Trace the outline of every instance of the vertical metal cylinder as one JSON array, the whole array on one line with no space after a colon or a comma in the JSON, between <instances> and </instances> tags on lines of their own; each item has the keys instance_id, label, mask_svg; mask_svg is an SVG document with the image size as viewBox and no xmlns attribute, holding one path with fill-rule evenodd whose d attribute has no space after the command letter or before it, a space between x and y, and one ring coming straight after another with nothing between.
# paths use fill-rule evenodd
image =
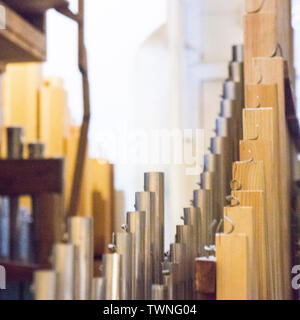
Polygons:
<instances>
[{"instance_id":1,"label":"vertical metal cylinder","mask_svg":"<svg viewBox=\"0 0 300 320\"><path fill-rule=\"evenodd\" d=\"M29 158L32 159L40 159L44 158L45 154L45 144L40 142L33 142L28 144L28 150Z\"/></svg>"},{"instance_id":2,"label":"vertical metal cylinder","mask_svg":"<svg viewBox=\"0 0 300 320\"><path fill-rule=\"evenodd\" d=\"M193 226L189 225L177 225L176 228L176 242L180 243L185 244L186 250L186 263L185 265L187 269L186 278L186 297L187 299L191 299L193 295L193 275L194 274L187 270L193 270L193 263L195 256L195 252L192 239L193 231Z\"/></svg>"},{"instance_id":3,"label":"vertical metal cylinder","mask_svg":"<svg viewBox=\"0 0 300 320\"><path fill-rule=\"evenodd\" d=\"M155 192L155 208L154 231L154 240L153 255L154 273L154 277L153 282L156 284L162 284L162 271L161 264L164 258L164 173L156 172L152 172L150 173L144 173L144 190L146 191Z\"/></svg>"},{"instance_id":4,"label":"vertical metal cylinder","mask_svg":"<svg viewBox=\"0 0 300 320\"><path fill-rule=\"evenodd\" d=\"M238 109L236 100L228 99L222 99L220 103L220 116L223 117L229 118L233 118L237 119L237 109Z\"/></svg>"},{"instance_id":5,"label":"vertical metal cylinder","mask_svg":"<svg viewBox=\"0 0 300 320\"><path fill-rule=\"evenodd\" d=\"M214 241L213 240L209 232L209 227L212 222L212 191L210 190L198 189L199 190L194 190L193 195L194 193L194 205L199 208L200 208L201 216L201 244L210 244ZM202 245L202 247L199 254L204 255L204 250Z\"/></svg>"},{"instance_id":6,"label":"vertical metal cylinder","mask_svg":"<svg viewBox=\"0 0 300 320\"><path fill-rule=\"evenodd\" d=\"M69 243L55 243L53 250L53 267L57 274L57 278L56 295L58 300L73 300L74 296L74 279L75 279L74 275L75 255L75 248L73 244Z\"/></svg>"},{"instance_id":7,"label":"vertical metal cylinder","mask_svg":"<svg viewBox=\"0 0 300 320\"><path fill-rule=\"evenodd\" d=\"M7 197L1 197L0 200L0 257L8 259L9 257L10 249L10 245L9 224L9 202Z\"/></svg>"},{"instance_id":8,"label":"vertical metal cylinder","mask_svg":"<svg viewBox=\"0 0 300 320\"><path fill-rule=\"evenodd\" d=\"M127 213L127 224L129 232L133 234L133 246L132 255L133 259L132 266L132 300L141 300L145 299L145 217L146 215L144 211L134 211Z\"/></svg>"},{"instance_id":9,"label":"vertical metal cylinder","mask_svg":"<svg viewBox=\"0 0 300 320\"><path fill-rule=\"evenodd\" d=\"M91 294L93 271L93 219L88 217L80 217L78 216L69 218L68 225L69 241L75 245L75 273L74 296L74 300L88 300L91 298Z\"/></svg>"},{"instance_id":10,"label":"vertical metal cylinder","mask_svg":"<svg viewBox=\"0 0 300 320\"><path fill-rule=\"evenodd\" d=\"M92 283L92 300L104 300L105 298L105 282L103 277L96 277L98 278L93 278Z\"/></svg>"},{"instance_id":11,"label":"vertical metal cylinder","mask_svg":"<svg viewBox=\"0 0 300 320\"><path fill-rule=\"evenodd\" d=\"M31 249L36 247L37 241L38 241L37 236L37 232L38 234L39 230L37 230L36 222L39 209L38 198L34 196L32 198L32 226L31 230L32 230L31 234L32 244ZM33 143L29 143L28 145L28 149L29 159L40 159L44 158L45 148L45 144L44 144L40 142L35 142ZM34 255L33 259L35 262L36 258Z\"/></svg>"},{"instance_id":12,"label":"vertical metal cylinder","mask_svg":"<svg viewBox=\"0 0 300 320\"><path fill-rule=\"evenodd\" d=\"M166 288L166 295L165 299L168 300L173 300L173 289L172 278L170 274L164 274L163 277L163 283Z\"/></svg>"},{"instance_id":13,"label":"vertical metal cylinder","mask_svg":"<svg viewBox=\"0 0 300 320\"><path fill-rule=\"evenodd\" d=\"M21 260L19 250L19 243L20 243L19 239L20 229L19 231L20 226L19 207L19 199L15 196L10 196L9 199L10 223L10 256L12 260ZM24 129L21 127L8 127L6 131L7 133L7 159L22 159L23 155L24 137Z\"/></svg>"},{"instance_id":14,"label":"vertical metal cylinder","mask_svg":"<svg viewBox=\"0 0 300 320\"><path fill-rule=\"evenodd\" d=\"M121 282L122 286L121 291L121 300L132 300L132 264L133 260L132 256L133 244L133 234L126 232L120 232L115 234L116 243L115 246L116 253L118 253L121 257L122 262L121 267Z\"/></svg>"},{"instance_id":15,"label":"vertical metal cylinder","mask_svg":"<svg viewBox=\"0 0 300 320\"><path fill-rule=\"evenodd\" d=\"M145 299L151 299L151 289L154 277L154 272L153 265L154 261L153 257L153 253L152 251L155 245L155 192L137 192L135 195L135 209L138 211L144 211L146 215L145 218Z\"/></svg>"},{"instance_id":16,"label":"vertical metal cylinder","mask_svg":"<svg viewBox=\"0 0 300 320\"><path fill-rule=\"evenodd\" d=\"M228 99L236 99L241 105L243 98L243 93L242 84L239 82L235 82L231 80L226 80L223 85L223 98Z\"/></svg>"},{"instance_id":17,"label":"vertical metal cylinder","mask_svg":"<svg viewBox=\"0 0 300 320\"><path fill-rule=\"evenodd\" d=\"M103 274L105 285L105 299L108 300L120 300L121 298L121 257L119 254L115 253L110 253L112 254L104 254L103 257Z\"/></svg>"},{"instance_id":18,"label":"vertical metal cylinder","mask_svg":"<svg viewBox=\"0 0 300 320\"><path fill-rule=\"evenodd\" d=\"M56 300L56 291L57 275L55 271L51 270L39 270L34 272L34 280L33 284L34 294L35 300Z\"/></svg>"},{"instance_id":19,"label":"vertical metal cylinder","mask_svg":"<svg viewBox=\"0 0 300 320\"><path fill-rule=\"evenodd\" d=\"M233 45L232 48L232 57L233 61L238 62L243 62L244 60L244 46L241 44L237 44L239 45Z\"/></svg>"},{"instance_id":20,"label":"vertical metal cylinder","mask_svg":"<svg viewBox=\"0 0 300 320\"><path fill-rule=\"evenodd\" d=\"M24 138L24 128L22 127L8 127L6 131L7 133L7 158L10 159L21 159L23 158Z\"/></svg>"},{"instance_id":21,"label":"vertical metal cylinder","mask_svg":"<svg viewBox=\"0 0 300 320\"><path fill-rule=\"evenodd\" d=\"M190 207L188 208L184 208L184 224L187 225L192 226L192 241L193 253L193 257L195 257L200 254L204 244L202 243L201 238L201 212L199 207Z\"/></svg>"},{"instance_id":22,"label":"vertical metal cylinder","mask_svg":"<svg viewBox=\"0 0 300 320\"><path fill-rule=\"evenodd\" d=\"M186 285L187 275L188 271L186 265L186 245L182 243L172 243L170 246L170 261L171 259L170 270L171 274L173 283L173 291L174 299L178 300L182 300L186 298Z\"/></svg>"},{"instance_id":23,"label":"vertical metal cylinder","mask_svg":"<svg viewBox=\"0 0 300 320\"><path fill-rule=\"evenodd\" d=\"M152 300L167 300L167 287L164 285L153 284L152 287Z\"/></svg>"}]
</instances>

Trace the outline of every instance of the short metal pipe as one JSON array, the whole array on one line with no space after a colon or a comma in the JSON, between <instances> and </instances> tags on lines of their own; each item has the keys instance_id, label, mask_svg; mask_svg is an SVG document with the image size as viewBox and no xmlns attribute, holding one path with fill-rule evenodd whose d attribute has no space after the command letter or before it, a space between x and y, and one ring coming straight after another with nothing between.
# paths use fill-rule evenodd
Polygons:
<instances>
[{"instance_id":1,"label":"short metal pipe","mask_svg":"<svg viewBox=\"0 0 300 320\"><path fill-rule=\"evenodd\" d=\"M115 247L116 253L118 253L121 257L122 262L121 267L121 300L132 300L132 267L133 259L132 255L133 245L133 234L125 231L123 232L119 232L115 234Z\"/></svg>"},{"instance_id":2,"label":"short metal pipe","mask_svg":"<svg viewBox=\"0 0 300 320\"><path fill-rule=\"evenodd\" d=\"M72 217L68 219L68 225L69 241L75 245L75 269L74 300L91 300L91 294L93 271L93 252L94 254L93 245L94 238L93 235L93 219L88 217Z\"/></svg>"},{"instance_id":3,"label":"short metal pipe","mask_svg":"<svg viewBox=\"0 0 300 320\"><path fill-rule=\"evenodd\" d=\"M74 278L75 254L75 246L70 243L55 243L53 250L53 267L57 274L57 278L56 295L58 300L74 300L74 284L75 276Z\"/></svg>"},{"instance_id":4,"label":"short metal pipe","mask_svg":"<svg viewBox=\"0 0 300 320\"><path fill-rule=\"evenodd\" d=\"M92 283L92 292L91 297L92 295L92 300L104 300L105 298L105 282L103 277L96 277L98 278L93 278Z\"/></svg>"},{"instance_id":5,"label":"short metal pipe","mask_svg":"<svg viewBox=\"0 0 300 320\"><path fill-rule=\"evenodd\" d=\"M35 300L56 300L56 293L57 275L55 271L53 270L38 270L34 272L33 289Z\"/></svg>"},{"instance_id":6,"label":"short metal pipe","mask_svg":"<svg viewBox=\"0 0 300 320\"><path fill-rule=\"evenodd\" d=\"M151 289L154 277L153 268L153 263L154 263L152 255L151 248L154 248L155 244L155 192L136 192L135 197L135 209L138 211L145 211L145 299L151 299Z\"/></svg>"},{"instance_id":7,"label":"short metal pipe","mask_svg":"<svg viewBox=\"0 0 300 320\"><path fill-rule=\"evenodd\" d=\"M108 300L120 300L121 298L121 257L119 254L115 253L112 253L108 254L104 254L103 257L103 274L105 285L105 299Z\"/></svg>"}]
</instances>

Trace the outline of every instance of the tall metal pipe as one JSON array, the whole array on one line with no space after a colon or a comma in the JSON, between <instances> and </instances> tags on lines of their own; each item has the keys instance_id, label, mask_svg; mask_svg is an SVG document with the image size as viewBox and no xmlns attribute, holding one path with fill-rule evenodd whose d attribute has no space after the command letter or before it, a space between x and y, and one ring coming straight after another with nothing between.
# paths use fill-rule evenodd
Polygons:
<instances>
[{"instance_id":1,"label":"tall metal pipe","mask_svg":"<svg viewBox=\"0 0 300 320\"><path fill-rule=\"evenodd\" d=\"M38 232L36 223L37 217L39 210L38 197L34 196L32 198L32 226L31 230L32 230L31 234L32 244L31 249L36 248L37 240L38 242L37 236ZM29 159L43 159L45 155L45 144L40 142L35 142L33 143L29 143L28 145L28 149ZM37 257L33 256L33 260L35 261Z\"/></svg>"},{"instance_id":2,"label":"tall metal pipe","mask_svg":"<svg viewBox=\"0 0 300 320\"><path fill-rule=\"evenodd\" d=\"M158 284L162 284L162 269L161 264L164 259L164 173L156 172L149 173L144 173L144 190L146 191L155 192L155 207L154 230L154 239L153 254L154 276L153 283Z\"/></svg>"},{"instance_id":3,"label":"tall metal pipe","mask_svg":"<svg viewBox=\"0 0 300 320\"><path fill-rule=\"evenodd\" d=\"M116 253L118 253L121 257L122 262L121 267L121 281L122 285L121 292L121 300L132 300L132 267L133 259L132 255L133 245L133 235L126 231L123 232L119 232L115 234L115 247Z\"/></svg>"},{"instance_id":4,"label":"tall metal pipe","mask_svg":"<svg viewBox=\"0 0 300 320\"><path fill-rule=\"evenodd\" d=\"M188 208L184 208L184 224L187 225L192 226L192 238L193 256L195 257L200 254L202 249L204 245L202 242L201 235L201 212L199 207L190 207Z\"/></svg>"},{"instance_id":5,"label":"tall metal pipe","mask_svg":"<svg viewBox=\"0 0 300 320\"><path fill-rule=\"evenodd\" d=\"M53 250L53 267L57 274L57 278L56 295L58 300L74 300L74 282L75 278L74 274L75 268L74 269L75 263L75 246L70 243L55 243Z\"/></svg>"},{"instance_id":6,"label":"tall metal pipe","mask_svg":"<svg viewBox=\"0 0 300 320\"><path fill-rule=\"evenodd\" d=\"M92 283L92 292L91 296L92 300L104 300L105 298L105 282L103 277L96 277L98 278L93 278Z\"/></svg>"},{"instance_id":7,"label":"tall metal pipe","mask_svg":"<svg viewBox=\"0 0 300 320\"><path fill-rule=\"evenodd\" d=\"M34 272L34 275L33 288L35 300L56 300L56 293L57 275L55 271L53 270L39 270Z\"/></svg>"},{"instance_id":8,"label":"tall metal pipe","mask_svg":"<svg viewBox=\"0 0 300 320\"><path fill-rule=\"evenodd\" d=\"M19 200L17 196L10 196L9 199L10 223L10 256L12 260L21 260L21 256L19 250L19 245L20 241L19 236L20 232ZM24 137L24 127L8 127L6 131L7 133L7 159L23 159Z\"/></svg>"},{"instance_id":9,"label":"tall metal pipe","mask_svg":"<svg viewBox=\"0 0 300 320\"><path fill-rule=\"evenodd\" d=\"M194 200L193 200L195 207L196 207L200 208L201 216L201 243L205 245L206 244L210 244L214 241L213 240L208 231L209 227L212 222L212 200L213 202L212 195L212 191L210 190L198 189L199 190L194 190L193 195L194 193ZM203 246L200 251L200 255L204 255L204 251Z\"/></svg>"},{"instance_id":10,"label":"tall metal pipe","mask_svg":"<svg viewBox=\"0 0 300 320\"><path fill-rule=\"evenodd\" d=\"M72 217L68 219L68 225L69 241L75 245L75 273L74 296L75 300L90 300L91 298L92 281L93 273L93 252L94 254L93 245L94 238L93 235L93 219L88 217L78 217Z\"/></svg>"},{"instance_id":11,"label":"tall metal pipe","mask_svg":"<svg viewBox=\"0 0 300 320\"><path fill-rule=\"evenodd\" d=\"M154 262L152 249L155 245L155 192L150 192L144 191L146 192L136 192L135 197L135 209L138 211L144 211L146 216L145 217L145 299L151 299L151 289L154 277L154 271L153 264Z\"/></svg>"},{"instance_id":12,"label":"tall metal pipe","mask_svg":"<svg viewBox=\"0 0 300 320\"><path fill-rule=\"evenodd\" d=\"M121 298L121 257L119 254L115 253L111 253L107 254L103 254L103 274L105 285L105 299L108 300L120 300Z\"/></svg>"},{"instance_id":13,"label":"tall metal pipe","mask_svg":"<svg viewBox=\"0 0 300 320\"><path fill-rule=\"evenodd\" d=\"M186 296L187 300L192 298L193 288L193 273L189 271L194 269L193 268L193 263L195 256L195 250L193 244L192 238L193 232L193 226L189 225L177 225L176 228L176 242L179 243L185 244L186 250L186 263L185 265L187 269L186 276Z\"/></svg>"},{"instance_id":14,"label":"tall metal pipe","mask_svg":"<svg viewBox=\"0 0 300 320\"><path fill-rule=\"evenodd\" d=\"M132 255L133 259L132 266L132 300L141 300L145 299L145 221L146 215L144 211L134 211L132 212L127 212L127 221L128 231L133 234L133 238Z\"/></svg>"}]
</instances>

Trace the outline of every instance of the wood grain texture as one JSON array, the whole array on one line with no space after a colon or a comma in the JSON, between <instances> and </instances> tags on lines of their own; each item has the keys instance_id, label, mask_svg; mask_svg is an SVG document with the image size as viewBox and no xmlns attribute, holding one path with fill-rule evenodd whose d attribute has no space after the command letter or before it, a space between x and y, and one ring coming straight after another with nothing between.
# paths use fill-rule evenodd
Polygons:
<instances>
[{"instance_id":1,"label":"wood grain texture","mask_svg":"<svg viewBox=\"0 0 300 320\"><path fill-rule=\"evenodd\" d=\"M256 108L260 107L265 108L274 108L278 110L278 89L276 84L249 84L245 86L245 108Z\"/></svg>"},{"instance_id":2,"label":"wood grain texture","mask_svg":"<svg viewBox=\"0 0 300 320\"><path fill-rule=\"evenodd\" d=\"M282 57L276 57L272 58L254 58L254 79L260 76L262 84L276 84L278 90L277 94L278 98L278 123L276 126L278 135L279 151L278 172L280 181L279 188L281 205L280 222L280 236L282 244L281 249L283 272L282 277L284 284L284 298L289 299L291 294L290 279L290 197L290 183L291 179L290 160L287 126L285 119L285 112L284 67L284 62Z\"/></svg>"},{"instance_id":3,"label":"wood grain texture","mask_svg":"<svg viewBox=\"0 0 300 320\"><path fill-rule=\"evenodd\" d=\"M264 165L263 161L252 161L244 160L246 161L241 161L233 163L233 179L231 185L232 190L235 184L238 189L247 190L265 190L265 180Z\"/></svg>"},{"instance_id":4,"label":"wood grain texture","mask_svg":"<svg viewBox=\"0 0 300 320\"><path fill-rule=\"evenodd\" d=\"M250 289L249 285L250 273L249 260L248 239L246 234L216 234L216 249L217 271L217 300L248 300L250 297Z\"/></svg>"},{"instance_id":5,"label":"wood grain texture","mask_svg":"<svg viewBox=\"0 0 300 320\"><path fill-rule=\"evenodd\" d=\"M249 299L256 300L258 299L258 267L257 250L256 235L255 222L254 215L252 207L224 207L224 215L231 219L234 225L234 234L246 234L248 239L249 255L249 260L250 276L249 285L251 293ZM230 231L231 229L230 223L224 218L224 232L226 233Z\"/></svg>"},{"instance_id":6,"label":"wood grain texture","mask_svg":"<svg viewBox=\"0 0 300 320\"><path fill-rule=\"evenodd\" d=\"M259 280L259 299L266 300L264 299L269 299L272 297L273 287L273 279L270 270L272 270L271 265L271 260L268 253L269 243L268 245L267 228L267 222L265 208L265 198L264 191L232 191L232 195L238 199L240 203L239 206L243 207L247 206L253 208L254 220L256 233L257 253L258 264Z\"/></svg>"},{"instance_id":7,"label":"wood grain texture","mask_svg":"<svg viewBox=\"0 0 300 320\"><path fill-rule=\"evenodd\" d=\"M36 28L11 9L4 3L0 1L1 6L5 7L6 19L6 28L1 30L0 31L0 43L1 47L0 56L0 60L4 62L29 62L46 61L46 35Z\"/></svg>"},{"instance_id":8,"label":"wood grain texture","mask_svg":"<svg viewBox=\"0 0 300 320\"><path fill-rule=\"evenodd\" d=\"M278 131L275 129L274 124L276 120L274 114L277 113L275 108L265 108L259 107L261 108L249 109L251 108L244 109L243 116L244 139L254 139L272 141L273 146L271 152L274 159L270 165L264 160L266 167L266 175L269 184L278 173L278 164L275 160L279 149L278 138ZM276 299L283 299L283 288L282 275L283 271L280 244L280 226L278 194L271 194L272 190L268 188L265 193L266 197L266 207L268 219L268 236L270 247L273 272L274 276L275 294Z\"/></svg>"}]
</instances>

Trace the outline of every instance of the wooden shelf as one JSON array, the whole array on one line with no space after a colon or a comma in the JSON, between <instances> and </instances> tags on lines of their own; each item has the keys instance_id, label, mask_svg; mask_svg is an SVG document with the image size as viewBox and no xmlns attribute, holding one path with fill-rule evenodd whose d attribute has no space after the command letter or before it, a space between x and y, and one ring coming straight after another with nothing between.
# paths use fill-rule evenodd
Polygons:
<instances>
[{"instance_id":1,"label":"wooden shelf","mask_svg":"<svg viewBox=\"0 0 300 320\"><path fill-rule=\"evenodd\" d=\"M0 259L0 265L2 265L6 270L6 275L7 281L11 281L26 282L28 283L32 281L33 277L33 272L38 269L39 269L39 265L23 262L13 261L2 259Z\"/></svg>"}]
</instances>

